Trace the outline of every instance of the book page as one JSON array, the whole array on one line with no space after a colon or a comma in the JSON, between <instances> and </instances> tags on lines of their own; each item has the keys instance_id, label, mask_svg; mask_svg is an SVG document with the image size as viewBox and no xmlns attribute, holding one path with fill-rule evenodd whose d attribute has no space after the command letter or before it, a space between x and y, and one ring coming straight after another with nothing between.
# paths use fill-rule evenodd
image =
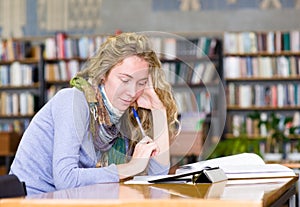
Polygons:
<instances>
[{"instance_id":1,"label":"book page","mask_svg":"<svg viewBox=\"0 0 300 207\"><path fill-rule=\"evenodd\" d=\"M182 166L175 172L178 174L200 170L206 167L218 167L222 169L226 175L228 179L241 179L254 178L287 177L291 177L296 176L295 172L291 169L285 166L278 164L265 164L262 158L257 155L253 153L243 153L240 154L224 157L194 163Z\"/></svg>"},{"instance_id":2,"label":"book page","mask_svg":"<svg viewBox=\"0 0 300 207\"><path fill-rule=\"evenodd\" d=\"M224 166L222 168L229 180L230 179L235 179L254 178L269 178L274 177L272 178L285 177L291 177L296 176L295 172L291 169L282 165L278 164L266 164L262 165L246 165L236 166L232 165Z\"/></svg>"},{"instance_id":3,"label":"book page","mask_svg":"<svg viewBox=\"0 0 300 207\"><path fill-rule=\"evenodd\" d=\"M255 165L264 165L265 163L261 157L256 154L252 153L242 153L240 154L223 157L198 162L181 166L180 168L176 170L176 174L184 173L184 172L203 169L206 167L219 167L223 169L223 166L232 165L236 166Z\"/></svg>"}]
</instances>

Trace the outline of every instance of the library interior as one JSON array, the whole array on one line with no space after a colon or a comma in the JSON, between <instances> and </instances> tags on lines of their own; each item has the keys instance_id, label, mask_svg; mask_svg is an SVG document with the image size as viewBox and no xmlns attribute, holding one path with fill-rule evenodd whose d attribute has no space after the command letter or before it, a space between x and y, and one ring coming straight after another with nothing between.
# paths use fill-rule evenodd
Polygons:
<instances>
[{"instance_id":1,"label":"library interior","mask_svg":"<svg viewBox=\"0 0 300 207\"><path fill-rule=\"evenodd\" d=\"M299 206L300 184L297 177L300 170L300 21L300 0L129 0L125 1L115 0L11 0L0 2L0 206L138 206L142 205L149 206L161 205L166 206L221 206ZM148 37L152 48L159 60L166 79L172 89L178 112L177 116L179 132L169 143L170 168L167 174L160 177L137 175L121 182L110 182L66 188L34 195L26 194L26 181L13 176L10 170L24 133L37 113L62 89L71 88L70 81L83 68L99 47L112 36L128 32L141 34ZM57 166L45 167L45 171ZM85 167L77 163L79 168Z\"/></svg>"}]
</instances>

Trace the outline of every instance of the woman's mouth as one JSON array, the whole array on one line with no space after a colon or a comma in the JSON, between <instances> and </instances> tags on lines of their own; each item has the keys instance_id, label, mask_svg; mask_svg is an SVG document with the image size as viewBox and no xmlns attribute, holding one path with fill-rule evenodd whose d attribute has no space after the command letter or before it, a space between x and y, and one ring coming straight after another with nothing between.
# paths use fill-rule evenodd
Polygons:
<instances>
[{"instance_id":1,"label":"woman's mouth","mask_svg":"<svg viewBox=\"0 0 300 207\"><path fill-rule=\"evenodd\" d=\"M132 102L132 100L128 100L120 98L123 103L125 103L125 105L130 105Z\"/></svg>"}]
</instances>

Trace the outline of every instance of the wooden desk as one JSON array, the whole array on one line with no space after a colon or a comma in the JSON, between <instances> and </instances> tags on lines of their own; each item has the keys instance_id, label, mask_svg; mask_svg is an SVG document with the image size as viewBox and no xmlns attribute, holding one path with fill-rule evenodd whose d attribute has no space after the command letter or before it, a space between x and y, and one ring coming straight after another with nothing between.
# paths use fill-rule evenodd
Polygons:
<instances>
[{"instance_id":1,"label":"wooden desk","mask_svg":"<svg viewBox=\"0 0 300 207\"><path fill-rule=\"evenodd\" d=\"M253 180L255 179L226 181L213 184L199 184L195 185L183 184L164 184L142 185L127 185L120 183L100 184L70 189L26 197L25 198L5 199L0 200L0 207L16 207L20 206L31 207L54 207L73 206L77 207L94 206L106 207L110 206L135 207L133 206L152 207L156 206L161 207L169 207L167 206L178 207L180 206L189 207L199 206L204 207L218 206L227 207L251 207L274 206L281 206L290 199L295 203L295 187L298 177L292 178L264 179Z\"/></svg>"}]
</instances>

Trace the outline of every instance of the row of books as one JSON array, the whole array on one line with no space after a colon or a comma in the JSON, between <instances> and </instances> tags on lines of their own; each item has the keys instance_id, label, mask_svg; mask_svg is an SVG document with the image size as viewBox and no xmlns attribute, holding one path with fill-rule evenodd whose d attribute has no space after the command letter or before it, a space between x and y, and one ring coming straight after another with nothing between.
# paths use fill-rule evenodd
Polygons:
<instances>
[{"instance_id":1,"label":"row of books","mask_svg":"<svg viewBox=\"0 0 300 207\"><path fill-rule=\"evenodd\" d=\"M46 81L67 81L74 77L81 67L81 63L79 61L75 60L72 60L68 61L60 61L57 63L47 63L45 64L45 68L44 77Z\"/></svg>"},{"instance_id":2,"label":"row of books","mask_svg":"<svg viewBox=\"0 0 300 207\"><path fill-rule=\"evenodd\" d=\"M44 58L49 59L54 59L58 58L62 59L67 58L81 58L85 59L92 56L96 51L99 46L106 40L107 36L96 36L92 37L84 36L76 38L74 37L69 37L66 33L60 32L53 37L50 37L45 39L45 45Z\"/></svg>"},{"instance_id":3,"label":"row of books","mask_svg":"<svg viewBox=\"0 0 300 207\"><path fill-rule=\"evenodd\" d=\"M251 119L249 115L250 114L236 114L228 115L226 125L227 123L227 132L235 137L239 137L244 136L257 138L262 137L260 138L265 138L269 136L271 132L267 130L274 130L273 128L269 129L267 125L267 120L271 119L271 114L265 113L267 112L261 112L260 115L259 120L257 119ZM285 136L289 137L290 133L289 129L292 127L299 127L300 125L300 112L295 112L292 116L292 121L290 122L286 122L287 115L282 113L277 113L276 112L275 117L277 117L279 121L278 126L275 126L284 133ZM299 134L300 132L299 130L295 130L294 134Z\"/></svg>"},{"instance_id":4,"label":"row of books","mask_svg":"<svg viewBox=\"0 0 300 207\"><path fill-rule=\"evenodd\" d=\"M26 115L32 116L35 112L35 99L33 94L29 92L13 93L1 92L0 95L0 115L4 116L8 116L12 115L17 116L28 116Z\"/></svg>"},{"instance_id":5,"label":"row of books","mask_svg":"<svg viewBox=\"0 0 300 207\"><path fill-rule=\"evenodd\" d=\"M257 53L261 52L272 53L280 53L284 51L296 52L300 52L300 31L293 30L291 31L279 31L257 32L224 32L224 52L229 54L232 53L236 53L240 54L247 53Z\"/></svg>"},{"instance_id":6,"label":"row of books","mask_svg":"<svg viewBox=\"0 0 300 207\"><path fill-rule=\"evenodd\" d=\"M191 62L187 63L179 62L178 63L172 62L174 63L168 62L162 63L162 68L163 68L165 72L166 78L169 82L170 83L176 85L174 84L185 85L183 84L191 85L195 85L205 83L203 84L216 82L218 73L216 69L214 64L210 62L202 62L198 61L200 62Z\"/></svg>"},{"instance_id":7,"label":"row of books","mask_svg":"<svg viewBox=\"0 0 300 207\"><path fill-rule=\"evenodd\" d=\"M220 41L216 38L210 37L206 37L202 36L202 37L193 38L173 37L150 37L152 44L153 48L160 58L170 60L186 58L194 58L209 57L213 57L217 55L220 48Z\"/></svg>"},{"instance_id":8,"label":"row of books","mask_svg":"<svg viewBox=\"0 0 300 207\"><path fill-rule=\"evenodd\" d=\"M201 111L197 112L193 111L195 112L184 112L180 114L181 132L193 132L198 131L204 132L204 125L207 114L207 112Z\"/></svg>"},{"instance_id":9,"label":"row of books","mask_svg":"<svg viewBox=\"0 0 300 207\"><path fill-rule=\"evenodd\" d=\"M0 86L29 86L33 84L36 82L37 76L37 67L34 65L25 64L21 64L18 62L14 62L10 65L0 65Z\"/></svg>"},{"instance_id":10,"label":"row of books","mask_svg":"<svg viewBox=\"0 0 300 207\"><path fill-rule=\"evenodd\" d=\"M299 162L300 158L299 154L300 150L299 145L299 140L291 140L290 142L286 143L286 152L289 153L293 153L297 154L296 153L298 154L298 159L297 159Z\"/></svg>"},{"instance_id":11,"label":"row of books","mask_svg":"<svg viewBox=\"0 0 300 207\"><path fill-rule=\"evenodd\" d=\"M29 120L14 120L11 122L0 122L0 132L4 131L5 132L10 132L23 133L24 131L28 126L30 122Z\"/></svg>"},{"instance_id":12,"label":"row of books","mask_svg":"<svg viewBox=\"0 0 300 207\"><path fill-rule=\"evenodd\" d=\"M245 107L261 107L268 106L273 107L296 106L300 106L300 83L296 84L290 83L282 84L260 85L262 84L247 85L245 84L241 85L237 85L229 82L227 89L227 104L230 106L238 106L242 108Z\"/></svg>"},{"instance_id":13,"label":"row of books","mask_svg":"<svg viewBox=\"0 0 300 207\"><path fill-rule=\"evenodd\" d=\"M188 57L195 57L212 56L216 55L220 46L220 42L216 38L204 37L193 38L189 39L176 37L165 37L149 36L153 48L160 58L163 58L172 60L177 58ZM45 40L45 50L44 57L48 59L59 58L87 58L92 56L96 51L99 46L106 40L108 36L99 36L91 37L85 36L77 38L73 37L69 37L66 33L57 33L54 37L50 37Z\"/></svg>"},{"instance_id":14,"label":"row of books","mask_svg":"<svg viewBox=\"0 0 300 207\"><path fill-rule=\"evenodd\" d=\"M198 112L203 112L207 114L209 114L211 111L211 98L208 92L203 90L204 91L197 92L196 94L192 92L174 92L174 96L177 104L178 110L179 113Z\"/></svg>"},{"instance_id":15,"label":"row of books","mask_svg":"<svg viewBox=\"0 0 300 207\"><path fill-rule=\"evenodd\" d=\"M260 57L240 57L232 56L224 58L224 68L225 78L232 78L255 77L261 77L268 78L276 76L280 77L284 77L299 76L300 74L300 56L289 56L267 57L266 56Z\"/></svg>"},{"instance_id":16,"label":"row of books","mask_svg":"<svg viewBox=\"0 0 300 207\"><path fill-rule=\"evenodd\" d=\"M20 60L31 57L33 56L32 51L32 46L30 41L16 41L11 38L7 39L0 39L0 61L7 61Z\"/></svg>"}]
</instances>

